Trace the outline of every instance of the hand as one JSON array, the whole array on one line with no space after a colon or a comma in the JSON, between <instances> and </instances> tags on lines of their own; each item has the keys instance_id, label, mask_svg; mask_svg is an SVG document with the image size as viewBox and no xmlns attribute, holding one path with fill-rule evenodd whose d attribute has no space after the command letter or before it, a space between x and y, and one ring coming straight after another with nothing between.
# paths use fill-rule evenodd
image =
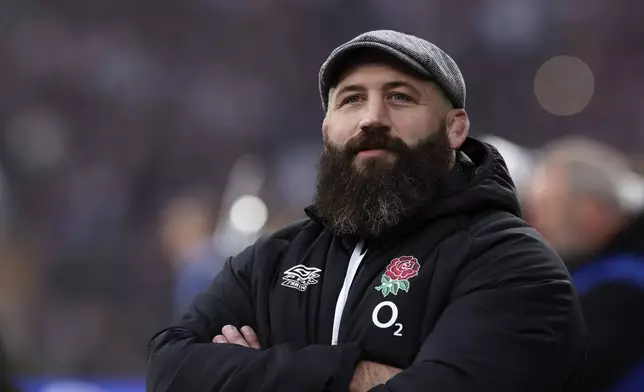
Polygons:
<instances>
[{"instance_id":1,"label":"hand","mask_svg":"<svg viewBox=\"0 0 644 392\"><path fill-rule=\"evenodd\" d=\"M401 369L386 365L367 361L360 361L357 366L350 384L349 391L352 392L366 392L378 385L386 383L390 379L403 370Z\"/></svg>"},{"instance_id":2,"label":"hand","mask_svg":"<svg viewBox=\"0 0 644 392\"><path fill-rule=\"evenodd\" d=\"M245 326L241 328L241 333L233 325L227 325L222 328L222 335L218 335L213 338L213 342L219 344L226 343L238 345L257 349L261 349L256 333L251 327Z\"/></svg>"}]
</instances>

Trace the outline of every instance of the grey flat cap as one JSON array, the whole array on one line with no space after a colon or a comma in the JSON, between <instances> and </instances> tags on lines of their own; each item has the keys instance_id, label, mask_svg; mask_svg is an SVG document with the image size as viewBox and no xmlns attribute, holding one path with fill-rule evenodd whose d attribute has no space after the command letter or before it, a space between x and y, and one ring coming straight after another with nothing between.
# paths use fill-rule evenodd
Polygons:
<instances>
[{"instance_id":1,"label":"grey flat cap","mask_svg":"<svg viewBox=\"0 0 644 392\"><path fill-rule=\"evenodd\" d=\"M333 51L321 67L319 75L319 87L324 111L327 111L329 91L335 81L331 79L339 73L338 67L343 66L348 55L360 49L370 48L379 50L394 57L423 76L436 82L444 91L455 107L464 109L466 94L466 89L463 77L458 67L453 59L437 46L427 41L414 36L390 30L379 30L365 33L340 46Z\"/></svg>"}]
</instances>

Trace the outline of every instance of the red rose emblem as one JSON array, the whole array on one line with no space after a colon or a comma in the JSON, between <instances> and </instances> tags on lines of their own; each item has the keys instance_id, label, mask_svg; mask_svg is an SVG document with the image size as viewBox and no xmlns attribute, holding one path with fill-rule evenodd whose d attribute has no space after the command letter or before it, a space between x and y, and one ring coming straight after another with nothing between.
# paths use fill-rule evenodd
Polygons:
<instances>
[{"instance_id":1,"label":"red rose emblem","mask_svg":"<svg viewBox=\"0 0 644 392\"><path fill-rule=\"evenodd\" d=\"M414 277L418 275L418 273L420 266L417 259L411 256L402 256L392 260L388 266L385 274L392 280L407 280Z\"/></svg>"}]
</instances>

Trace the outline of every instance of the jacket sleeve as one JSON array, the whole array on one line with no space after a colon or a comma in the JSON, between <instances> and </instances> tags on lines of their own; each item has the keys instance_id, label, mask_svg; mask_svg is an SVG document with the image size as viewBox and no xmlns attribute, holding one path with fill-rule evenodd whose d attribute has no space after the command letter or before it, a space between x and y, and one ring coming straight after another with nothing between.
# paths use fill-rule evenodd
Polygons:
<instances>
[{"instance_id":1,"label":"jacket sleeve","mask_svg":"<svg viewBox=\"0 0 644 392\"><path fill-rule=\"evenodd\" d=\"M558 256L530 228L515 228L473 238L470 262L463 267L456 280L450 301L431 333L423 343L412 365L373 391L460 391L531 392L562 391L574 381L585 356L585 327L579 304L569 276Z\"/></svg>"},{"instance_id":2,"label":"jacket sleeve","mask_svg":"<svg viewBox=\"0 0 644 392\"><path fill-rule=\"evenodd\" d=\"M149 345L149 362L145 388L149 392L201 392L212 391L233 392L256 391L346 391L361 350L356 346L313 346L300 347L280 345L258 350L230 344L215 344L210 341L227 323L240 327L247 324L257 330L251 284L254 255L254 250L252 246L236 257L227 261L223 270L215 279L207 291L197 297L188 312L177 325L168 328L153 337ZM266 346L267 338L259 335L262 347Z\"/></svg>"}]
</instances>

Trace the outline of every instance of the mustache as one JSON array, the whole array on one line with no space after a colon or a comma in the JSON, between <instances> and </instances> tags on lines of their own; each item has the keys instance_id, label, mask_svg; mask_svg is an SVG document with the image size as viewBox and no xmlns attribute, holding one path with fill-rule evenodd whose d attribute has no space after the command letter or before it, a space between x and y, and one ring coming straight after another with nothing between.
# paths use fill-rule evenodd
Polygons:
<instances>
[{"instance_id":1,"label":"mustache","mask_svg":"<svg viewBox=\"0 0 644 392\"><path fill-rule=\"evenodd\" d=\"M410 149L401 139L392 137L383 132L373 133L375 132L363 132L348 141L345 147L345 153L349 156L353 156L364 150L371 150L380 149L401 154L408 152Z\"/></svg>"}]
</instances>

